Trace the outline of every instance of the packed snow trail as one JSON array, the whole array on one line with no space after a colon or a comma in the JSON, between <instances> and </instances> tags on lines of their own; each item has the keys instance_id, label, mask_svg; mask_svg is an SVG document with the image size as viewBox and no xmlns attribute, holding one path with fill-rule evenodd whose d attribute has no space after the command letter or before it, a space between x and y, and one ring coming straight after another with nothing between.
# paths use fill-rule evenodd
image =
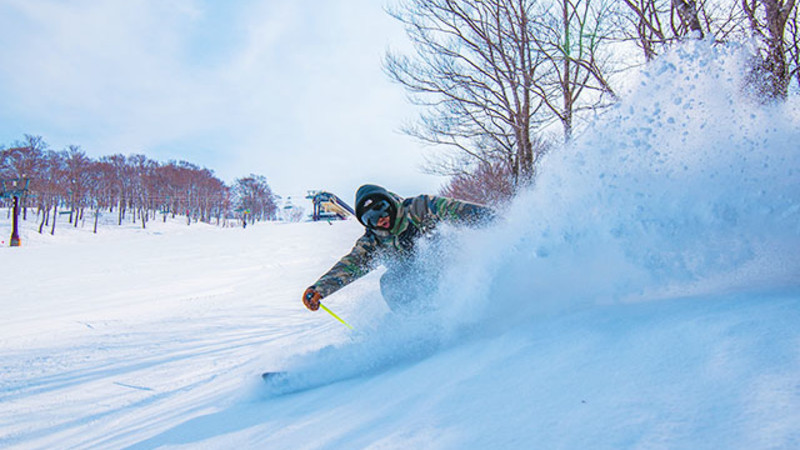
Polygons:
<instances>
[{"instance_id":1,"label":"packed snow trail","mask_svg":"<svg viewBox=\"0 0 800 450\"><path fill-rule=\"evenodd\" d=\"M797 297L707 298L608 306L536 320L495 337L466 343L414 364L399 364L376 376L355 378L294 395L240 403L186 422L133 448L154 448L164 445L204 445L211 448L240 447L356 448L386 446L392 448L529 448L533 445L545 448L794 448L799 440L797 421L800 416L796 379L800 367L795 349L800 337L796 328L800 303Z\"/></svg>"},{"instance_id":2,"label":"packed snow trail","mask_svg":"<svg viewBox=\"0 0 800 450\"><path fill-rule=\"evenodd\" d=\"M6 288L0 304L0 446L14 448L159 447L248 448L799 448L800 440L800 226L800 110L795 96L785 105L760 106L740 100L739 56L699 41L653 64L618 105L566 149L552 153L542 165L535 189L519 197L496 226L485 230L442 230L450 246L438 291L430 293L430 310L408 318L389 313L379 296L377 271L325 300L327 305L356 328L353 333L324 313L306 311L299 300L302 290L350 248L362 230L354 221L337 223L269 224L233 230L151 223L153 229L112 231L97 237L71 229L56 239L23 230L23 248L0 250L0 284ZM259 376L262 371L292 369L294 393L268 392ZM430 259L423 248L420 264Z\"/></svg>"},{"instance_id":3,"label":"packed snow trail","mask_svg":"<svg viewBox=\"0 0 800 450\"><path fill-rule=\"evenodd\" d=\"M251 229L219 229L208 226L152 223L148 230L106 228L98 236L66 227L55 237L37 235L33 222L26 223L21 249L2 249L3 314L0 318L0 404L0 446L18 445L22 447L111 446L134 442L142 431L149 433L219 406L257 374L263 354L279 355L286 351L300 351L316 342L318 334L334 340L340 331L322 317L310 315L298 306L294 289L326 266L325 258L341 251L345 240L357 237L355 227L331 227L326 224L268 225Z\"/></svg>"}]
</instances>

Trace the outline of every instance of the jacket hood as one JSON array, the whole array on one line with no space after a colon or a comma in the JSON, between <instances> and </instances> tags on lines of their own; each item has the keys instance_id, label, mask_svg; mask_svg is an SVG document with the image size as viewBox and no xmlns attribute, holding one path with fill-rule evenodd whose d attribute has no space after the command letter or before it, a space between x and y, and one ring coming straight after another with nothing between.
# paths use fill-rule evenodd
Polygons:
<instances>
[{"instance_id":1,"label":"jacket hood","mask_svg":"<svg viewBox=\"0 0 800 450\"><path fill-rule=\"evenodd\" d=\"M393 225L393 230L396 229L399 223L399 219L402 214L401 210L403 198L394 193L389 191L378 185L367 184L362 186L356 191L355 204L356 217L361 224L367 227L367 225L363 222L361 217L363 212L364 207L363 203L369 198L374 197L381 197L387 199L393 206L395 211L395 216L392 221Z\"/></svg>"}]
</instances>

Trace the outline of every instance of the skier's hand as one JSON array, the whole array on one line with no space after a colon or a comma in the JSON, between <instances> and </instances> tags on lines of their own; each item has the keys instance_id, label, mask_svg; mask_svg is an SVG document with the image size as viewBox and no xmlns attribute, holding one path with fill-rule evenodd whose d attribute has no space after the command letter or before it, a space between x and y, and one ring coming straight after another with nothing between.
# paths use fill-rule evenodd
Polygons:
<instances>
[{"instance_id":1,"label":"skier's hand","mask_svg":"<svg viewBox=\"0 0 800 450\"><path fill-rule=\"evenodd\" d=\"M318 310L320 306L320 300L322 299L322 295L317 291L315 286L310 286L312 287L307 288L303 295L303 303L309 310L314 311Z\"/></svg>"}]
</instances>

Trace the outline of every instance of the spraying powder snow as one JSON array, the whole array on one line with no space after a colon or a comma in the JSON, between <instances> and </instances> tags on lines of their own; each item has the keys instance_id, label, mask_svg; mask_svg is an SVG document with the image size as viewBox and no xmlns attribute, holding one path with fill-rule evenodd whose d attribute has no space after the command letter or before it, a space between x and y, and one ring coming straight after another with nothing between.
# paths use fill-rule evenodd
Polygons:
<instances>
[{"instance_id":1,"label":"spraying powder snow","mask_svg":"<svg viewBox=\"0 0 800 450\"><path fill-rule=\"evenodd\" d=\"M453 321L474 311L469 320L479 322L489 315L501 322L533 314L590 304L692 296L699 294L757 290L762 286L795 286L800 278L800 136L794 105L759 106L741 98L741 57L735 50L711 49L705 41L676 50L640 76L642 82L615 108L567 148L554 152L544 163L535 187L516 200L505 224L467 250L450 276L448 294L464 300L451 303Z\"/></svg>"},{"instance_id":2,"label":"spraying powder snow","mask_svg":"<svg viewBox=\"0 0 800 450\"><path fill-rule=\"evenodd\" d=\"M295 373L278 391L301 389L423 358L442 348L485 333L501 333L534 317L603 304L758 291L764 286L796 287L800 274L800 130L793 104L762 106L742 98L742 57L735 49L712 49L707 41L678 49L640 75L641 81L614 110L607 113L566 148L553 152L543 163L534 188L518 197L502 221L488 230L442 230L450 251L444 255L421 244L418 264L435 273L444 264L436 292L431 293L432 310L410 316L387 315L376 328L355 335L351 341L296 358L286 365Z\"/></svg>"}]
</instances>

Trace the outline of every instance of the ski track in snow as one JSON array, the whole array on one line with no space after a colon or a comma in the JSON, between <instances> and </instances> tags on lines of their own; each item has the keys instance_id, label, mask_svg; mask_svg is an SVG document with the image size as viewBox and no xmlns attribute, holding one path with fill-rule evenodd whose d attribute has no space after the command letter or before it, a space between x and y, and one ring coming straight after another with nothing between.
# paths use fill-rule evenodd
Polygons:
<instances>
[{"instance_id":1,"label":"ski track in snow","mask_svg":"<svg viewBox=\"0 0 800 450\"><path fill-rule=\"evenodd\" d=\"M307 312L299 301L302 290L349 250L363 229L354 221L334 223L261 224L242 230L154 220L147 227L103 225L98 235L60 223L56 237L37 234L35 219L23 223L21 249L0 248L0 374L0 447L5 448L656 448L800 448L800 173L797 97L785 104L762 107L736 101L738 81L736 51L710 48L702 41L679 50L652 65L622 103L567 148L547 157L534 191L521 195L492 229L442 232L451 250L441 255L422 245L421 259L443 267L441 282L428 300L433 310L403 317L389 313L378 292L379 270L325 300L327 305L355 327L353 333L322 312ZM265 386L260 372L289 370L281 386ZM9 230L9 219L2 215L0 229Z\"/></svg>"},{"instance_id":2,"label":"ski track in snow","mask_svg":"<svg viewBox=\"0 0 800 450\"><path fill-rule=\"evenodd\" d=\"M50 236L38 236L32 223L26 223L22 246L15 257L31 262L4 269L2 284L13 287L13 302L3 302L3 308L12 312L2 318L2 378L0 382L1 422L0 445L51 446L73 441L76 445L118 445L137 430L153 430L198 411L194 403L203 399L211 405L227 402L231 392L219 393L221 385L233 389L260 368L255 363L267 352L279 353L299 333L310 337L330 331L330 324L297 308L296 292L286 290L282 279L300 274L293 282L302 285L327 264L318 260L315 266L303 267L313 259L295 258L293 252L312 256L315 247L325 250L325 240L335 229L325 224L275 225L251 230L217 229L196 224L191 232L153 222L150 231L128 230L128 234L92 235L64 227L56 232L73 242L63 245L50 245ZM169 239L154 232L165 227L176 234ZM339 236L359 231L336 229ZM4 260L13 254L3 251ZM311 233L302 228L316 227ZM43 302L47 309L34 306ZM109 434L96 433L105 428ZM320 237L308 240L309 234Z\"/></svg>"}]
</instances>

